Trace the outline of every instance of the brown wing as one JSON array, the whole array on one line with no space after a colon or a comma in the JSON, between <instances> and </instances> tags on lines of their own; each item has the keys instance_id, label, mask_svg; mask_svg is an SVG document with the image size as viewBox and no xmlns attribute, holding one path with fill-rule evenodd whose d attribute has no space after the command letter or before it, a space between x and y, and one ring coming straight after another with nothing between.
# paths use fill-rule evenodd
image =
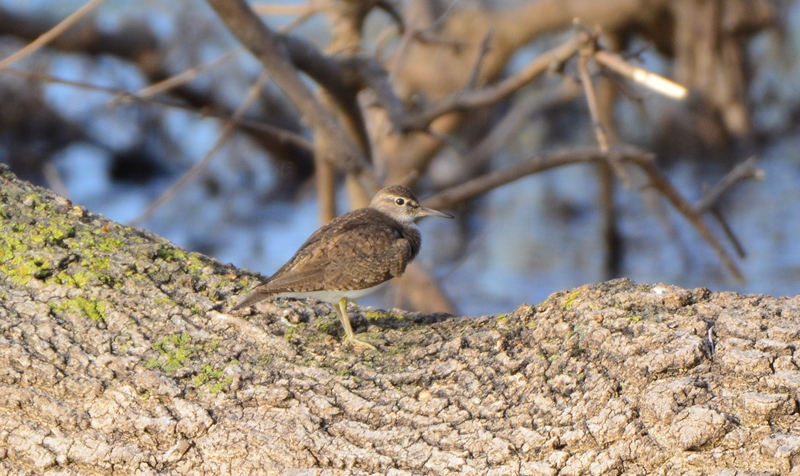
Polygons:
<instances>
[{"instance_id":1,"label":"brown wing","mask_svg":"<svg viewBox=\"0 0 800 476\"><path fill-rule=\"evenodd\" d=\"M378 227L370 226L370 233L364 236L352 237L353 233L343 234L326 253L329 260L325 267L325 289L345 290L362 289L375 286L395 277L402 275L408 263L413 257L410 244L400 233L389 225Z\"/></svg>"},{"instance_id":2,"label":"brown wing","mask_svg":"<svg viewBox=\"0 0 800 476\"><path fill-rule=\"evenodd\" d=\"M339 290L360 289L373 286L402 274L413 255L410 244L392 222L381 213L372 209L360 209L338 218L312 235L291 260L274 275L265 285L277 292L294 291Z\"/></svg>"},{"instance_id":3,"label":"brown wing","mask_svg":"<svg viewBox=\"0 0 800 476\"><path fill-rule=\"evenodd\" d=\"M402 274L415 254L410 243L385 215L373 209L365 208L340 216L318 230L304 243L295 255L268 280L254 289L253 293L233 309L239 309L274 294L285 292L303 292L323 290L340 290L361 289L374 286Z\"/></svg>"}]
</instances>

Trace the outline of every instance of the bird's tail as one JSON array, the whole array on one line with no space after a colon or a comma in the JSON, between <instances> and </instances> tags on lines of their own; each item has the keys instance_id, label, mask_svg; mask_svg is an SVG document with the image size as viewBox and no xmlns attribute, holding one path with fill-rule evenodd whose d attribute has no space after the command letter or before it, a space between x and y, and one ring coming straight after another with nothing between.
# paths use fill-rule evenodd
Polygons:
<instances>
[{"instance_id":1,"label":"bird's tail","mask_svg":"<svg viewBox=\"0 0 800 476\"><path fill-rule=\"evenodd\" d=\"M232 312L249 306L266 298L273 293L260 290L256 289L241 302L231 308L228 312Z\"/></svg>"}]
</instances>

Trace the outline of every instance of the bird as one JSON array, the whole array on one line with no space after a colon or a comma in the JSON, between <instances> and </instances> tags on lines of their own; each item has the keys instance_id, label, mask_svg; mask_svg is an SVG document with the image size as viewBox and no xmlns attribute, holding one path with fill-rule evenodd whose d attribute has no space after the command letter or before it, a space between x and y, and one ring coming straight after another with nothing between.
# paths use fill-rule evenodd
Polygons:
<instances>
[{"instance_id":1,"label":"bird","mask_svg":"<svg viewBox=\"0 0 800 476\"><path fill-rule=\"evenodd\" d=\"M423 207L409 188L398 184L381 189L371 201L368 207L358 209L339 216L320 228L308 238L290 260L230 310L233 311L244 308L269 297L293 298L297 299L310 298L329 303L334 307L344 330L346 343L375 348L371 343L355 338L346 308L348 300L355 300L383 288L392 278L401 276L410 262L418 255L421 245L421 234L414 220L426 216L454 218L451 214Z\"/></svg>"}]
</instances>

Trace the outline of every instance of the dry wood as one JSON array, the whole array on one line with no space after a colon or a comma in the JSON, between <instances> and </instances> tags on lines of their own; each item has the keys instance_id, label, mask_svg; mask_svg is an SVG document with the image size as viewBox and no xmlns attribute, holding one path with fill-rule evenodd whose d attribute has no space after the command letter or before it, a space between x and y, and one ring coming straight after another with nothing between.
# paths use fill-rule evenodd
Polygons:
<instances>
[{"instance_id":1,"label":"dry wood","mask_svg":"<svg viewBox=\"0 0 800 476\"><path fill-rule=\"evenodd\" d=\"M326 306L292 302L268 303L248 319L217 312L230 295L258 277L194 253L188 253L147 232L118 225L16 178L0 167L0 442L0 471L12 474L278 474L282 473L381 474L633 474L702 473L792 474L800 447L800 374L796 344L800 331L800 298L749 296L618 280L555 293L537 306L523 305L507 315L469 318L352 308L359 328L379 332L388 339L381 351L358 353L338 343L334 316Z\"/></svg>"}]
</instances>

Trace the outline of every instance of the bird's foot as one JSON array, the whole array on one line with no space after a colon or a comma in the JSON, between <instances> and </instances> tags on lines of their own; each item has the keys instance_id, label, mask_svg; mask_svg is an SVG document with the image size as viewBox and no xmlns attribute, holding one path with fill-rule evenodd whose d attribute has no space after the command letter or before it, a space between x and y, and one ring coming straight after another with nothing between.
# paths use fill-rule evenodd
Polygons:
<instances>
[{"instance_id":1,"label":"bird's foot","mask_svg":"<svg viewBox=\"0 0 800 476\"><path fill-rule=\"evenodd\" d=\"M356 335L346 335L343 340L343 344L349 344L356 348L361 347L365 347L374 350L378 350L375 344L379 344L380 342L365 337L363 338L356 337Z\"/></svg>"}]
</instances>

